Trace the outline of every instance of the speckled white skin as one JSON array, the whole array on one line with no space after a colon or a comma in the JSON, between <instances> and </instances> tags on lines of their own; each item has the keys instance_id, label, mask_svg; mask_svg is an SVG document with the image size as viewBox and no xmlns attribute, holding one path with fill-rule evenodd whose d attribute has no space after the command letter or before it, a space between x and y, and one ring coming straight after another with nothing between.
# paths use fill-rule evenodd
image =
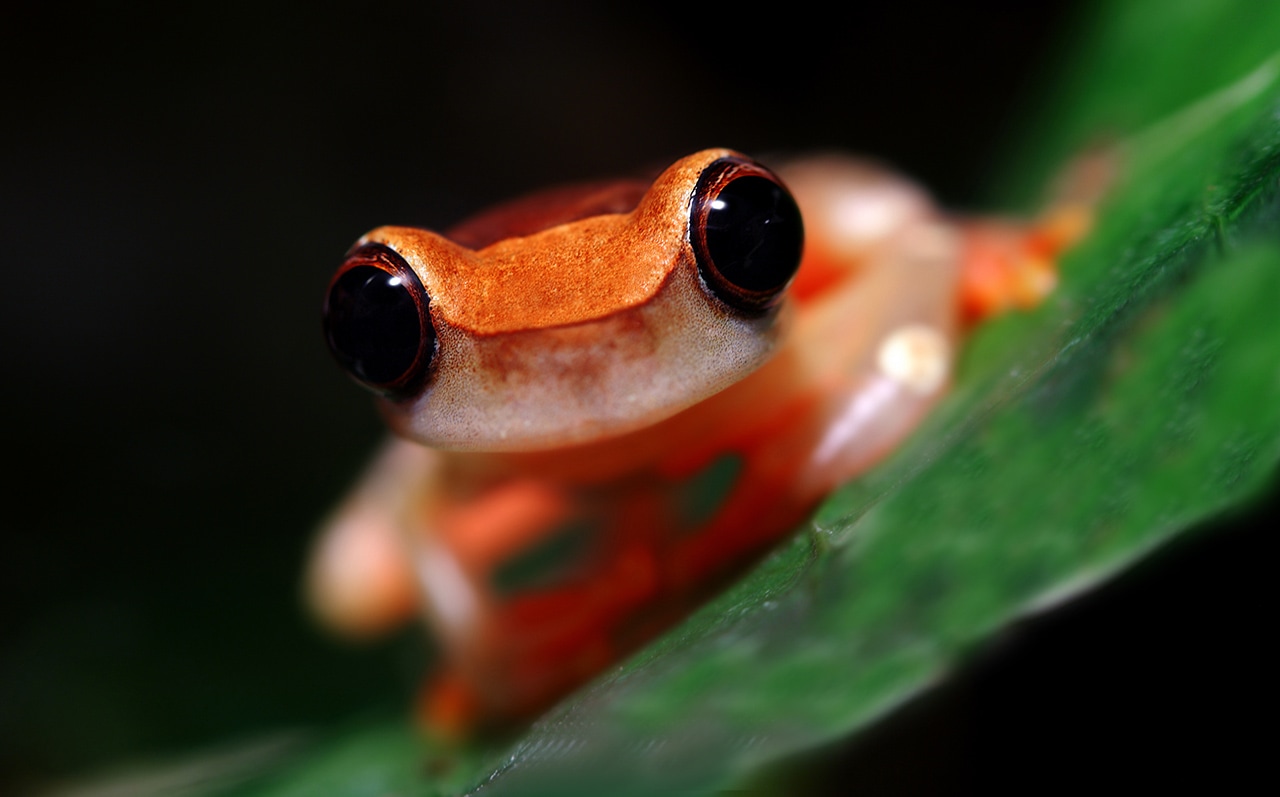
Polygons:
<instances>
[{"instance_id":1,"label":"speckled white skin","mask_svg":"<svg viewBox=\"0 0 1280 797\"><path fill-rule=\"evenodd\" d=\"M385 403L384 413L396 433L431 446L456 451L528 451L585 443L649 426L731 385L761 365L775 347L779 331L775 313L755 318L736 317L705 292L691 256L684 258L650 301L599 319L563 326L478 336L445 324L438 325L439 345L435 374L424 392L410 401Z\"/></svg>"}]
</instances>

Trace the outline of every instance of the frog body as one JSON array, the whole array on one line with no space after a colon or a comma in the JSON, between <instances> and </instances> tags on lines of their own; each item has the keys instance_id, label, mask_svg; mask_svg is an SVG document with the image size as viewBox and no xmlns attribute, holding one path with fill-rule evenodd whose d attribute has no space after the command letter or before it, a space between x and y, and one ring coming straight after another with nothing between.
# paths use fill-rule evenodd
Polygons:
<instances>
[{"instance_id":1,"label":"frog body","mask_svg":"<svg viewBox=\"0 0 1280 797\"><path fill-rule=\"evenodd\" d=\"M945 393L962 330L1009 304L1033 304L1052 287L1052 258L1069 237L1041 225L967 223L943 216L919 187L885 169L835 155L794 161L774 172L730 150L707 150L680 160L650 183L625 182L560 189L483 213L442 236L415 228L381 227L360 239L332 284L325 311L330 344L349 371L380 395L379 404L397 435L322 532L309 575L311 602L328 623L354 634L374 634L420 612L443 645L444 663L424 694L422 711L432 726L460 731L484 720L528 716L659 632L802 522L823 496L891 451ZM344 303L368 304L355 285L371 275L422 294L398 299L403 341L419 336L394 357L353 336Z\"/></svg>"}]
</instances>

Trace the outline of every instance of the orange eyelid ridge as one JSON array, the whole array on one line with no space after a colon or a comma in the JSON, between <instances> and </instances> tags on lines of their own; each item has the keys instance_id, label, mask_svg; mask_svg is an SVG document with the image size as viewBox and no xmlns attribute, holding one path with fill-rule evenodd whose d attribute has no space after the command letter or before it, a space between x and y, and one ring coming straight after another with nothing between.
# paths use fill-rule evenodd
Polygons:
<instances>
[{"instance_id":1,"label":"orange eyelid ridge","mask_svg":"<svg viewBox=\"0 0 1280 797\"><path fill-rule=\"evenodd\" d=\"M556 226L527 236L506 239L474 252L430 231L405 227L380 227L361 240L390 246L410 263L431 296L433 316L471 334L488 335L569 325L605 317L652 299L670 274L688 255L687 231L690 194L705 165L732 152L727 150L706 150L679 161L660 175L632 213L599 215Z\"/></svg>"}]
</instances>

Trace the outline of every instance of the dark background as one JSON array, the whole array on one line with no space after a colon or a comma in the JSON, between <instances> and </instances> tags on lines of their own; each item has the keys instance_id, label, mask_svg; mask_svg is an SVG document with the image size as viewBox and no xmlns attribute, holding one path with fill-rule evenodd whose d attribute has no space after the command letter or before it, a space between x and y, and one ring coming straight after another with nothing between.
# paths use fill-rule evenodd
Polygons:
<instances>
[{"instance_id":1,"label":"dark background","mask_svg":"<svg viewBox=\"0 0 1280 797\"><path fill-rule=\"evenodd\" d=\"M448 7L415 1L345 9L270 4L184 8L53 7L5 13L0 71L7 119L0 125L4 451L7 456L0 566L0 791L268 731L400 710L412 688L420 653L412 640L361 651L325 639L300 611L297 580L312 528L357 474L381 432L369 400L330 363L319 334L318 305L329 275L356 236L384 222L444 226L490 202L552 183L629 171L714 145L760 154L832 147L870 153L921 179L953 207L988 208L992 172L1008 158L1008 143L1042 100L1072 12L1070 3L777 5L754 17L741 4L646 3L608 12L578 1L530 8L484 2ZM1199 580L1193 609L1215 630L1261 593L1239 593L1238 565L1261 567L1259 533L1246 521L1235 531L1169 556L1069 614L1010 637L960 685L835 755L831 778L881 777L901 787L998 780L1010 743L1024 761L1071 750L1073 727L1095 747L1131 738L1097 713L1112 712L1147 730L1170 694L1218 658L1182 644L1183 617L1160 609L1184 594L1186 573ZM1089 681L1073 652L1107 650Z\"/></svg>"}]
</instances>

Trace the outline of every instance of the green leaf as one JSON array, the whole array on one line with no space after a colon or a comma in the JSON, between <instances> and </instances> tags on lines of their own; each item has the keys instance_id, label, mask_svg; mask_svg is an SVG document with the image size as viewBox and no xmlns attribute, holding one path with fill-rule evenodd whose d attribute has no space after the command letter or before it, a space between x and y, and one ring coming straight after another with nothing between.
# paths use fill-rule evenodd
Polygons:
<instances>
[{"instance_id":1,"label":"green leaf","mask_svg":"<svg viewBox=\"0 0 1280 797\"><path fill-rule=\"evenodd\" d=\"M1051 169L1099 138L1121 156L1122 176L1100 211L1098 229L1065 261L1063 286L1037 313L1004 319L981 330L968 346L958 385L946 404L890 462L842 490L820 510L812 531L799 535L733 588L652 646L567 701L502 750L430 751L407 730L389 726L348 733L271 778L254 795L328 794L449 793L483 788L484 794L710 792L737 784L786 755L814 748L865 726L944 676L962 656L1020 616L1051 606L1112 575L1196 524L1260 492L1280 459L1280 327L1273 323L1280 286L1280 54L1280 7L1271 4L1134 1L1108 6L1111 16L1091 21L1078 60L1015 172L1044 181ZM1231 39L1231 52L1215 52L1210 42Z\"/></svg>"}]
</instances>

